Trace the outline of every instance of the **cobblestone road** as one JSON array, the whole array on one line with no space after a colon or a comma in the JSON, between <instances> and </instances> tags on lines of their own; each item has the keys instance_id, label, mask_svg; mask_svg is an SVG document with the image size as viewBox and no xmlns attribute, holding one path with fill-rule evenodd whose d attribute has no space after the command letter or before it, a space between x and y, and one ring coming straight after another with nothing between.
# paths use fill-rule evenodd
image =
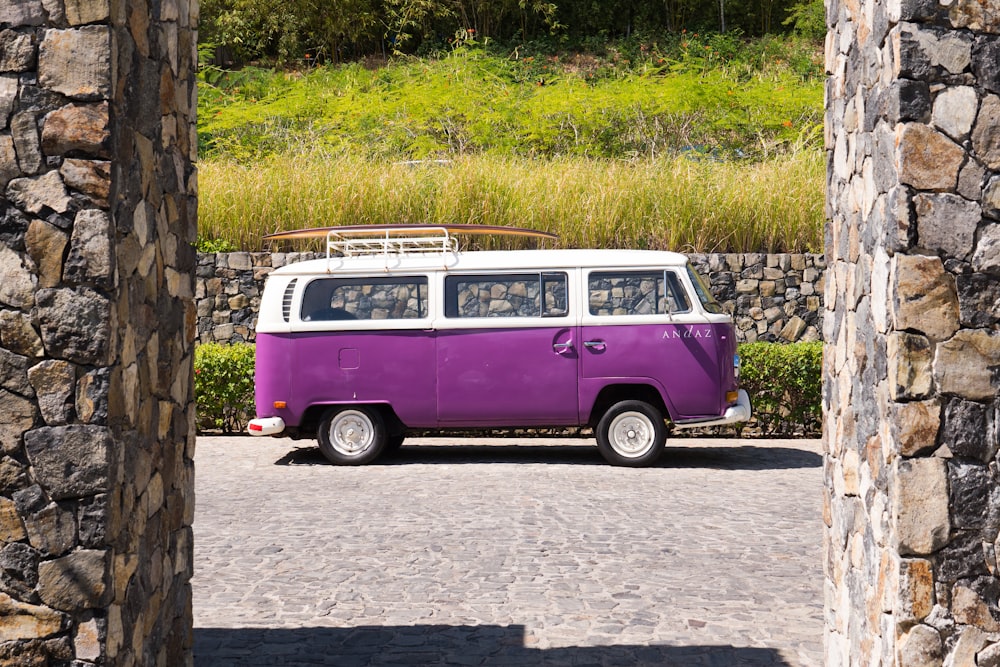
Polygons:
<instances>
[{"instance_id":1,"label":"cobblestone road","mask_svg":"<svg viewBox=\"0 0 1000 667\"><path fill-rule=\"evenodd\" d=\"M658 467L638 470L606 466L589 440L413 440L382 464L356 468L328 466L311 441L202 437L197 444L194 601L196 666L238 665L718 665L819 666L822 657L821 462L819 441L672 440Z\"/></svg>"}]
</instances>

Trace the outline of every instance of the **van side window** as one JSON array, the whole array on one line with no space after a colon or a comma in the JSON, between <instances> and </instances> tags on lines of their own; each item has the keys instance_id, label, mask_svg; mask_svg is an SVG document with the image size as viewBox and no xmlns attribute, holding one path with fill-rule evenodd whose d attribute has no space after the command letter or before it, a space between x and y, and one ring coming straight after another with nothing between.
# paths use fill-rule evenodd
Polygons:
<instances>
[{"instance_id":1,"label":"van side window","mask_svg":"<svg viewBox=\"0 0 1000 667\"><path fill-rule=\"evenodd\" d=\"M305 287L300 314L302 321L355 320L420 319L427 316L427 277L412 277L321 278L311 282Z\"/></svg>"},{"instance_id":2,"label":"van side window","mask_svg":"<svg viewBox=\"0 0 1000 667\"><path fill-rule=\"evenodd\" d=\"M677 275L672 271L648 271L594 272L590 274L588 282L588 293L589 311L591 315L608 316L651 315L683 312L691 309L685 290Z\"/></svg>"},{"instance_id":3,"label":"van side window","mask_svg":"<svg viewBox=\"0 0 1000 667\"><path fill-rule=\"evenodd\" d=\"M533 273L529 274L486 274L451 276L445 277L445 315L449 318L519 317L561 317L567 315L567 277L565 273Z\"/></svg>"}]
</instances>

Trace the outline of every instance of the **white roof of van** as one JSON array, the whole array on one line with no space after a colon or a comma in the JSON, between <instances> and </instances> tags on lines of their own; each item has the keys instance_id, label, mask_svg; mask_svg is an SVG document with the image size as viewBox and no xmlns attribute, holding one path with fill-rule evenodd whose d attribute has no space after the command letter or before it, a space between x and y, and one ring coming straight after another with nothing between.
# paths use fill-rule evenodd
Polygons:
<instances>
[{"instance_id":1,"label":"white roof of van","mask_svg":"<svg viewBox=\"0 0 1000 667\"><path fill-rule=\"evenodd\" d=\"M538 250L473 251L453 253L397 254L384 255L380 254L311 260L290 264L277 269L272 273L286 275L311 275L331 273L357 273L444 270L476 271L483 270L544 270L577 268L641 268L675 266L683 266L688 260L687 256L677 252L665 251L611 249L542 249Z\"/></svg>"}]
</instances>

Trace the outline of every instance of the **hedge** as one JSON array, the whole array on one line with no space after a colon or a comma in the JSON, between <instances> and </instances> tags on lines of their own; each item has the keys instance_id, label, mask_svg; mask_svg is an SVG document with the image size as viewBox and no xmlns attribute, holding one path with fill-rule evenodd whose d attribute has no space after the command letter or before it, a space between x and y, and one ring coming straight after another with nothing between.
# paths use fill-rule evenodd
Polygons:
<instances>
[{"instance_id":1,"label":"hedge","mask_svg":"<svg viewBox=\"0 0 1000 667\"><path fill-rule=\"evenodd\" d=\"M787 344L759 343L742 344L738 349L742 360L741 385L751 397L754 414L752 421L735 428L740 436L818 436L821 432L822 364L823 343L819 342ZM195 355L195 391L197 403L199 429L233 433L243 431L254 410L254 346L250 344L228 344L206 343L198 346Z\"/></svg>"},{"instance_id":2,"label":"hedge","mask_svg":"<svg viewBox=\"0 0 1000 667\"><path fill-rule=\"evenodd\" d=\"M224 433L241 432L246 428L247 422L254 414L254 391L255 347L251 344L233 344L205 343L197 346L195 352L195 394L197 406L197 421L199 430L220 430Z\"/></svg>"},{"instance_id":3,"label":"hedge","mask_svg":"<svg viewBox=\"0 0 1000 667\"><path fill-rule=\"evenodd\" d=\"M763 343L749 343L738 346L742 364L740 384L750 395L754 414L753 420L740 428L741 434L804 436L819 436L822 432L822 342L785 344Z\"/></svg>"}]
</instances>

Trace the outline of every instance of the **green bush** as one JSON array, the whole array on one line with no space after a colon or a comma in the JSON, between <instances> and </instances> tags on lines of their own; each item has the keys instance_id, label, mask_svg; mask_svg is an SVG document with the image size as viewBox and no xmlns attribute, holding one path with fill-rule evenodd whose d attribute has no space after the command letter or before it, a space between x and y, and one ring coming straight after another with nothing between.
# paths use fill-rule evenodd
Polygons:
<instances>
[{"instance_id":1,"label":"green bush","mask_svg":"<svg viewBox=\"0 0 1000 667\"><path fill-rule=\"evenodd\" d=\"M196 243L196 250L200 253L206 253L210 254L235 252L241 249L228 239L220 238L209 238L198 236Z\"/></svg>"},{"instance_id":2,"label":"green bush","mask_svg":"<svg viewBox=\"0 0 1000 667\"><path fill-rule=\"evenodd\" d=\"M247 422L254 412L254 385L255 347L251 344L231 344L205 343L197 346L195 353L195 390L199 430L220 430L225 433L241 432L246 426Z\"/></svg>"},{"instance_id":3,"label":"green bush","mask_svg":"<svg viewBox=\"0 0 1000 667\"><path fill-rule=\"evenodd\" d=\"M758 427L762 435L819 435L822 429L822 342L786 344L762 343L743 344L739 348L742 364L740 383L750 396L753 406L754 420L742 428Z\"/></svg>"}]
</instances>

